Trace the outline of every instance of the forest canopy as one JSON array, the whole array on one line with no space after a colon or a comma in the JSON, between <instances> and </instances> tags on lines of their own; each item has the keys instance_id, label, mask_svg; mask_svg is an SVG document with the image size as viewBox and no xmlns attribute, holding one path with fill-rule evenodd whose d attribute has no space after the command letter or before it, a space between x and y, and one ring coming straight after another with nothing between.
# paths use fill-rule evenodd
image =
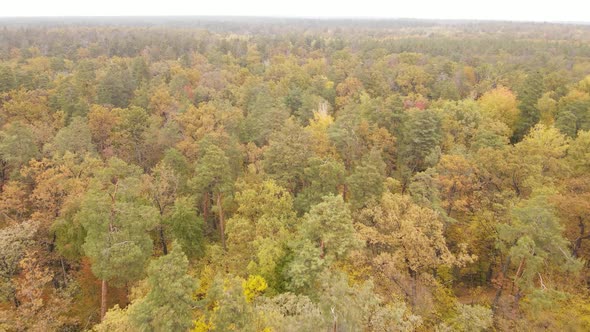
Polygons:
<instances>
[{"instance_id":1,"label":"forest canopy","mask_svg":"<svg viewBox=\"0 0 590 332\"><path fill-rule=\"evenodd\" d=\"M177 18L0 19L0 331L457 331L590 331L590 25L451 21L181 17Z\"/></svg>"}]
</instances>

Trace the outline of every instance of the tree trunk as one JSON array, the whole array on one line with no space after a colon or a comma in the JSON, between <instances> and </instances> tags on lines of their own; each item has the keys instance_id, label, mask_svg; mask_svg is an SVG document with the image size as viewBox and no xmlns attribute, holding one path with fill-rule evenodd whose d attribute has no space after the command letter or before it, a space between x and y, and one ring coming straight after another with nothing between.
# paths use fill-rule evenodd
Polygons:
<instances>
[{"instance_id":1,"label":"tree trunk","mask_svg":"<svg viewBox=\"0 0 590 332\"><path fill-rule=\"evenodd\" d=\"M494 313L497 308L503 290L505 277L509 266L510 264L511 258L512 257L508 256L503 266L500 284L495 296L492 306L492 311L493 309Z\"/></svg>"},{"instance_id":2,"label":"tree trunk","mask_svg":"<svg viewBox=\"0 0 590 332\"><path fill-rule=\"evenodd\" d=\"M223 250L225 251L226 249L225 237L224 230L224 219L222 205L222 194L218 192L217 199L217 203L219 218L219 224L220 234L222 245Z\"/></svg>"},{"instance_id":3,"label":"tree trunk","mask_svg":"<svg viewBox=\"0 0 590 332\"><path fill-rule=\"evenodd\" d=\"M65 266L64 262L63 257L60 257L60 261L62 270L63 276L64 285L67 285L67 276L65 268Z\"/></svg>"},{"instance_id":4,"label":"tree trunk","mask_svg":"<svg viewBox=\"0 0 590 332\"><path fill-rule=\"evenodd\" d=\"M589 237L584 235L585 231L585 225L582 218L580 216L578 225L579 229L579 237L575 240L574 245L572 251L572 255L574 258L578 258L579 252L580 247L581 249L582 240Z\"/></svg>"},{"instance_id":5,"label":"tree trunk","mask_svg":"<svg viewBox=\"0 0 590 332\"><path fill-rule=\"evenodd\" d=\"M166 242L164 233L164 229L162 225L159 226L159 231L160 241L162 246L163 254L166 255L168 254L168 250Z\"/></svg>"},{"instance_id":6,"label":"tree trunk","mask_svg":"<svg viewBox=\"0 0 590 332\"><path fill-rule=\"evenodd\" d=\"M206 224L208 223L209 213L209 193L207 192L206 191L203 197L203 213L204 223Z\"/></svg>"},{"instance_id":7,"label":"tree trunk","mask_svg":"<svg viewBox=\"0 0 590 332\"><path fill-rule=\"evenodd\" d=\"M336 332L338 331L337 324L337 315L335 314L335 310L333 306L331 309L331 312L333 317L332 332Z\"/></svg>"},{"instance_id":8,"label":"tree trunk","mask_svg":"<svg viewBox=\"0 0 590 332\"><path fill-rule=\"evenodd\" d=\"M412 279L411 292L411 303L412 309L414 309L416 305L417 293L417 272L413 270L410 269L410 275Z\"/></svg>"},{"instance_id":9,"label":"tree trunk","mask_svg":"<svg viewBox=\"0 0 590 332\"><path fill-rule=\"evenodd\" d=\"M348 197L349 195L348 190L348 186L345 184L343 184L342 187L342 196L344 201L347 202L349 197Z\"/></svg>"},{"instance_id":10,"label":"tree trunk","mask_svg":"<svg viewBox=\"0 0 590 332\"><path fill-rule=\"evenodd\" d=\"M106 313L107 309L107 284L106 280L103 279L102 281L101 290L101 309L100 316L101 320L103 319Z\"/></svg>"}]
</instances>

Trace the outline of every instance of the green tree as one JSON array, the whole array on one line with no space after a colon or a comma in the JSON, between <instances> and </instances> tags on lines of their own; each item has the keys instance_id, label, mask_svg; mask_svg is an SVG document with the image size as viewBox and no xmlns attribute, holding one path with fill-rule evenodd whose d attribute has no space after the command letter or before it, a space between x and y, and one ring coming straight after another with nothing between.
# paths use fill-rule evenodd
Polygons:
<instances>
[{"instance_id":1,"label":"green tree","mask_svg":"<svg viewBox=\"0 0 590 332\"><path fill-rule=\"evenodd\" d=\"M295 199L294 204L298 212L302 214L309 211L312 206L320 203L324 196L332 194L338 194L345 182L345 170L344 165L340 162L331 158L325 158L311 157L307 166L304 170L304 187Z\"/></svg>"},{"instance_id":2,"label":"green tree","mask_svg":"<svg viewBox=\"0 0 590 332\"><path fill-rule=\"evenodd\" d=\"M280 185L287 189L294 194L300 191L303 185L304 169L311 155L311 141L308 133L292 119L288 119L281 130L271 135L268 146L264 153L264 170Z\"/></svg>"},{"instance_id":3,"label":"green tree","mask_svg":"<svg viewBox=\"0 0 590 332\"><path fill-rule=\"evenodd\" d=\"M119 150L119 156L125 159L129 162L133 162L141 166L145 167L147 144L147 136L149 125L149 116L146 110L139 107L133 106L129 108L119 109L113 110L120 120L114 129L116 134L114 144Z\"/></svg>"},{"instance_id":4,"label":"green tree","mask_svg":"<svg viewBox=\"0 0 590 332\"><path fill-rule=\"evenodd\" d=\"M148 232L157 224L158 211L152 207L146 205L139 197L139 181L138 177L141 172L137 167L128 165L117 159L110 159L107 166L98 172L96 179L87 193L76 216L77 220L82 224L86 231L86 236L83 249L92 262L92 272L102 281L101 300L101 319L105 315L107 307L107 283L111 282L118 284L139 279L143 275L145 264L151 255L153 244Z\"/></svg>"},{"instance_id":5,"label":"green tree","mask_svg":"<svg viewBox=\"0 0 590 332\"><path fill-rule=\"evenodd\" d=\"M347 187L350 191L350 201L353 209L363 208L367 203L380 197L383 192L384 188L386 166L381 157L381 152L375 149L374 149L364 158L360 165L354 168L354 170L350 176L346 179Z\"/></svg>"},{"instance_id":6,"label":"green tree","mask_svg":"<svg viewBox=\"0 0 590 332\"><path fill-rule=\"evenodd\" d=\"M39 156L39 150L33 133L30 128L18 122L10 123L0 131L0 178L2 187L7 179L17 174L21 167L27 163L32 159Z\"/></svg>"},{"instance_id":7,"label":"green tree","mask_svg":"<svg viewBox=\"0 0 590 332\"><path fill-rule=\"evenodd\" d=\"M540 112L537 107L538 100L542 97L544 90L543 81L543 77L539 70L528 74L521 90L518 94L520 117L517 123L515 132L513 137L513 141L519 141L528 133L529 129L538 123L540 119Z\"/></svg>"},{"instance_id":8,"label":"green tree","mask_svg":"<svg viewBox=\"0 0 590 332\"><path fill-rule=\"evenodd\" d=\"M103 78L98 82L97 89L97 99L99 104L106 104L122 108L128 106L134 90L133 82L126 69L118 65L114 64L109 66Z\"/></svg>"},{"instance_id":9,"label":"green tree","mask_svg":"<svg viewBox=\"0 0 590 332\"><path fill-rule=\"evenodd\" d=\"M202 310L203 314L197 322L196 327L197 331L235 331L254 332L260 330L258 315L254 310L254 308L247 300L243 286L243 281L241 278L229 276L225 278L218 274L214 279L205 297L199 306Z\"/></svg>"},{"instance_id":10,"label":"green tree","mask_svg":"<svg viewBox=\"0 0 590 332\"><path fill-rule=\"evenodd\" d=\"M348 207L344 202L342 196L329 195L324 197L322 202L312 207L309 212L305 215L299 228L300 237L292 244L293 256L286 269L286 275L291 289L302 289L313 285L321 271L337 260L346 258L351 250L359 247L360 243L355 234L352 217Z\"/></svg>"},{"instance_id":11,"label":"green tree","mask_svg":"<svg viewBox=\"0 0 590 332\"><path fill-rule=\"evenodd\" d=\"M7 92L15 88L16 86L16 81L14 73L11 67L6 66L4 65L0 65L0 93Z\"/></svg>"},{"instance_id":12,"label":"green tree","mask_svg":"<svg viewBox=\"0 0 590 332\"><path fill-rule=\"evenodd\" d=\"M260 146L266 144L274 131L279 130L280 126L289 118L289 112L284 107L275 101L267 87L257 87L248 92L249 97L245 105L247 113L242 125L241 132L242 141L253 142Z\"/></svg>"},{"instance_id":13,"label":"green tree","mask_svg":"<svg viewBox=\"0 0 590 332\"><path fill-rule=\"evenodd\" d=\"M435 111L414 109L409 111L409 118L403 131L403 134L399 140L398 154L402 184L409 185L409 179L414 173L423 171L437 162L440 151L439 145L441 140L441 122L440 117Z\"/></svg>"},{"instance_id":14,"label":"green tree","mask_svg":"<svg viewBox=\"0 0 590 332\"><path fill-rule=\"evenodd\" d=\"M146 297L133 304L129 310L129 318L132 324L142 331L186 331L193 325L192 318L193 307L195 303L192 293L196 288L196 281L188 273L188 262L187 258L178 246L173 245L172 251L167 255L161 257L150 263L147 271L150 290Z\"/></svg>"},{"instance_id":15,"label":"green tree","mask_svg":"<svg viewBox=\"0 0 590 332\"><path fill-rule=\"evenodd\" d=\"M217 227L219 231L222 246L225 250L226 246L225 235L225 223L223 207L223 196L229 192L232 182L232 173L230 168L229 159L222 149L208 141L204 141L203 144L202 156L198 161L195 168L195 176L191 180L192 186L202 195L206 197L210 194L215 198L218 217ZM205 205L204 209L208 208Z\"/></svg>"},{"instance_id":16,"label":"green tree","mask_svg":"<svg viewBox=\"0 0 590 332\"><path fill-rule=\"evenodd\" d=\"M190 257L201 257L204 253L204 247L205 241L203 235L203 219L198 215L194 205L194 200L190 197L181 197L176 199L170 215L165 218L164 222L169 228L170 232L174 238L186 253Z\"/></svg>"},{"instance_id":17,"label":"green tree","mask_svg":"<svg viewBox=\"0 0 590 332\"><path fill-rule=\"evenodd\" d=\"M73 153L82 158L85 154L91 154L95 153L95 148L92 139L91 133L86 121L85 118L75 117L67 127L61 129L55 136L51 143L49 143L44 146L44 150L58 156L62 156L67 151Z\"/></svg>"},{"instance_id":18,"label":"green tree","mask_svg":"<svg viewBox=\"0 0 590 332\"><path fill-rule=\"evenodd\" d=\"M147 193L154 207L158 209L159 215L159 223L157 230L160 244L164 255L168 254L167 243L165 233L165 220L172 212L175 201L178 197L179 183L179 178L174 170L164 163L160 163L152 169L152 174L144 176L144 181Z\"/></svg>"},{"instance_id":19,"label":"green tree","mask_svg":"<svg viewBox=\"0 0 590 332\"><path fill-rule=\"evenodd\" d=\"M573 258L567 250L568 242L563 236L563 227L556 216L554 209L548 202L548 192L537 192L529 199L522 202L512 210L510 222L497 225L498 232L499 246L506 256L504 261L503 272L494 303L496 307L505 285L504 280L509 274L514 284L514 301L517 306L521 298L527 295L531 295L538 286L546 290L548 286L543 282L543 275L553 272L577 272L581 266L581 262Z\"/></svg>"}]
</instances>

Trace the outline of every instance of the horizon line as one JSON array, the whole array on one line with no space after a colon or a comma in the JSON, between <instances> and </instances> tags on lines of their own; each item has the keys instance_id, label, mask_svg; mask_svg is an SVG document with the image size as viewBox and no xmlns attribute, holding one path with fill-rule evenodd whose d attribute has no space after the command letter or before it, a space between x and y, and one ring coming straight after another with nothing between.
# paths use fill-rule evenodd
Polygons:
<instances>
[{"instance_id":1,"label":"horizon line","mask_svg":"<svg viewBox=\"0 0 590 332\"><path fill-rule=\"evenodd\" d=\"M379 21L421 21L444 22L471 22L494 23L523 23L546 24L560 24L589 25L590 21L549 20L509 19L483 18L440 18L418 17L371 16L362 15L356 16L351 16L345 15L341 16L315 15L243 15L225 14L221 15L215 14L201 14L197 15L193 14L157 15L139 15L117 14L115 15L34 15L28 16L22 15L4 16L0 15L0 20L10 19L25 19L29 20L42 19L99 19L103 18L108 19L163 19L167 18L172 19L191 18L222 19L281 19L304 20L329 21L340 20Z\"/></svg>"}]
</instances>

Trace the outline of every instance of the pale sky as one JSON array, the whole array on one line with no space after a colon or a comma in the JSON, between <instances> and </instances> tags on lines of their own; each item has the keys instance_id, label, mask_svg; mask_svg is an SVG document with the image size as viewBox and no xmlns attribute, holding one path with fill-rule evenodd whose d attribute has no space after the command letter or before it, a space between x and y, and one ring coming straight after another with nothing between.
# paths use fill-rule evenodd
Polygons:
<instances>
[{"instance_id":1,"label":"pale sky","mask_svg":"<svg viewBox=\"0 0 590 332\"><path fill-rule=\"evenodd\" d=\"M590 0L435 0L355 0L324 1L320 0L162 0L23 0L3 0L0 6L0 17L13 16L152 16L179 15L266 16L297 17L361 17L396 18L462 19L505 20L528 21L555 21L590 22Z\"/></svg>"}]
</instances>

